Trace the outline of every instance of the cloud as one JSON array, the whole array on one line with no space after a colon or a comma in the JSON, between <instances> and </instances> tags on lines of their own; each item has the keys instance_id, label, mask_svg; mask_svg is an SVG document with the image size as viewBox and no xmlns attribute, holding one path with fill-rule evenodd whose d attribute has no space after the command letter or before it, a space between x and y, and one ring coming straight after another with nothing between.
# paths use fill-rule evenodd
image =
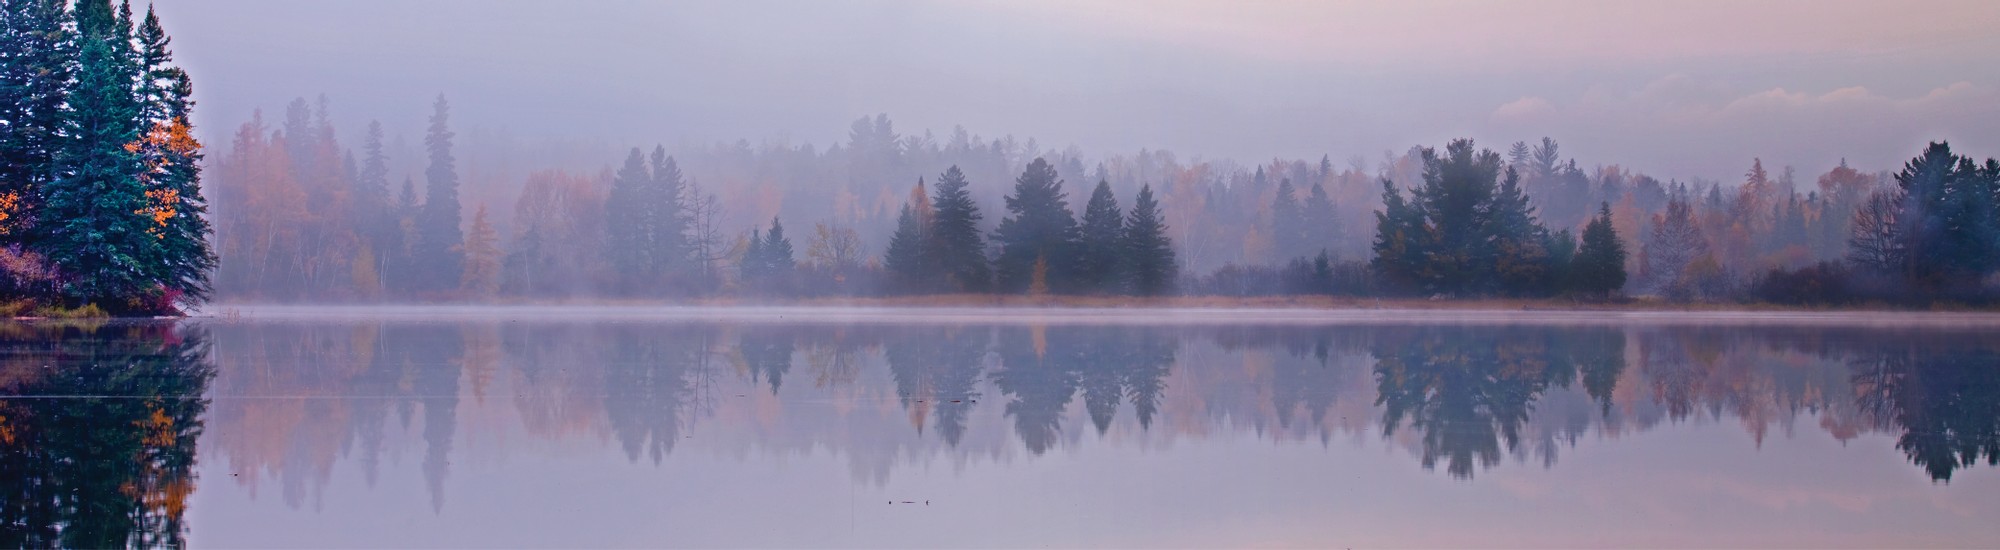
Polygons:
<instances>
[{"instance_id":1,"label":"cloud","mask_svg":"<svg viewBox=\"0 0 2000 550\"><path fill-rule=\"evenodd\" d=\"M1502 105L1495 109L1492 116L1496 119L1519 119L1532 118L1555 110L1554 104L1545 99L1540 97L1528 96Z\"/></svg>"}]
</instances>

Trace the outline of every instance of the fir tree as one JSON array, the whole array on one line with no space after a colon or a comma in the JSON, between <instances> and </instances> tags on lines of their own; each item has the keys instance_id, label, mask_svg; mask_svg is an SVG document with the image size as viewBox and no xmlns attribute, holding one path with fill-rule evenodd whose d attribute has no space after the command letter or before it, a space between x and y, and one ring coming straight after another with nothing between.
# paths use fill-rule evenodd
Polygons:
<instances>
[{"instance_id":1,"label":"fir tree","mask_svg":"<svg viewBox=\"0 0 2000 550\"><path fill-rule=\"evenodd\" d=\"M1281 261L1305 255L1306 242L1306 230L1304 220L1304 213L1294 187L1289 178L1280 180L1271 208L1272 222L1271 228L1278 256Z\"/></svg>"},{"instance_id":2,"label":"fir tree","mask_svg":"<svg viewBox=\"0 0 2000 550\"><path fill-rule=\"evenodd\" d=\"M648 268L660 274L674 273L687 268L692 248L688 240L690 227L685 200L686 181L674 158L667 155L663 146L657 145L650 158L651 186L647 190L643 201L648 213L646 244L649 249L647 256L651 263Z\"/></svg>"},{"instance_id":3,"label":"fir tree","mask_svg":"<svg viewBox=\"0 0 2000 550\"><path fill-rule=\"evenodd\" d=\"M1573 262L1571 271L1572 289L1590 295L1609 297L1621 289L1627 278L1624 265L1626 253L1612 223L1608 203L1602 203L1599 214L1586 225L1582 235L1582 243Z\"/></svg>"},{"instance_id":4,"label":"fir tree","mask_svg":"<svg viewBox=\"0 0 2000 550\"><path fill-rule=\"evenodd\" d=\"M896 228L885 251L884 264L904 291L915 291L920 283L927 275L922 257L922 231L910 206L906 204L901 207Z\"/></svg>"},{"instance_id":5,"label":"fir tree","mask_svg":"<svg viewBox=\"0 0 2000 550\"><path fill-rule=\"evenodd\" d=\"M1120 277L1124 218L1108 183L1101 180L1087 202L1080 229L1079 250L1076 281L1080 288L1091 291L1116 291Z\"/></svg>"},{"instance_id":6,"label":"fir tree","mask_svg":"<svg viewBox=\"0 0 2000 550\"><path fill-rule=\"evenodd\" d=\"M1493 249L1495 275L1501 291L1514 294L1537 293L1547 290L1549 268L1548 253L1544 246L1544 230L1537 222L1533 207L1519 185L1518 173L1511 166L1505 170L1503 182L1494 195L1487 222Z\"/></svg>"},{"instance_id":7,"label":"fir tree","mask_svg":"<svg viewBox=\"0 0 2000 550\"><path fill-rule=\"evenodd\" d=\"M1124 261L1123 272L1127 288L1134 294L1145 296L1163 295L1171 291L1178 269L1176 254L1167 233L1168 228L1149 184L1142 187L1126 219L1122 233L1122 251L1120 255Z\"/></svg>"},{"instance_id":8,"label":"fir tree","mask_svg":"<svg viewBox=\"0 0 2000 550\"><path fill-rule=\"evenodd\" d=\"M47 185L61 173L56 161L63 149L70 81L75 72L78 42L70 26L71 16L63 0L0 0L0 119L7 122L0 126L0 192L14 207L0 213L0 245L33 242L34 216L40 211Z\"/></svg>"},{"instance_id":9,"label":"fir tree","mask_svg":"<svg viewBox=\"0 0 2000 550\"><path fill-rule=\"evenodd\" d=\"M977 228L982 215L967 189L968 183L963 173L954 165L941 174L934 189L936 198L932 203L934 210L930 231L936 263L945 275L949 289L962 292L983 292L989 288L992 275L986 255L984 238Z\"/></svg>"},{"instance_id":10,"label":"fir tree","mask_svg":"<svg viewBox=\"0 0 2000 550\"><path fill-rule=\"evenodd\" d=\"M452 149L453 134L448 125L449 105L441 94L435 102L425 141L429 159L426 171L426 197L420 214L416 221L417 239L414 256L419 265L418 277L425 283L420 288L430 291L442 291L457 288L462 277L464 257L461 209L458 197L458 181Z\"/></svg>"},{"instance_id":11,"label":"fir tree","mask_svg":"<svg viewBox=\"0 0 2000 550\"><path fill-rule=\"evenodd\" d=\"M153 279L162 256L144 183L139 177L142 165L138 154L126 145L140 140L142 107L134 90L140 72L126 27L105 0L88 0L77 4L77 18L81 44L76 82L68 102L71 115L65 133L69 138L59 157L62 175L45 190L45 206L39 217L45 235L40 244L51 265L58 266L64 277L63 294L75 303L97 302L116 309L159 288Z\"/></svg>"},{"instance_id":12,"label":"fir tree","mask_svg":"<svg viewBox=\"0 0 2000 550\"><path fill-rule=\"evenodd\" d=\"M764 273L768 276L783 277L795 272L796 264L793 245L784 233L784 229L779 219L774 217L769 228L765 233L764 243L761 248Z\"/></svg>"},{"instance_id":13,"label":"fir tree","mask_svg":"<svg viewBox=\"0 0 2000 550\"><path fill-rule=\"evenodd\" d=\"M155 280L185 303L196 303L209 297L209 276L219 262L208 240L212 232L206 216L207 203L200 185L202 146L193 136L189 116L193 106L191 81L186 72L172 64L173 56L168 47L170 41L151 7L138 31L142 78L139 88L144 124L149 125L138 152L146 169L142 174L149 203L157 225L153 230L158 239L159 257L153 264Z\"/></svg>"},{"instance_id":14,"label":"fir tree","mask_svg":"<svg viewBox=\"0 0 2000 550\"><path fill-rule=\"evenodd\" d=\"M652 214L648 199L655 180L648 171L645 157L639 148L633 147L621 168L617 171L607 197L604 222L609 230L605 250L609 263L619 276L627 291L633 291L647 276L657 274L652 271L656 264L651 257Z\"/></svg>"},{"instance_id":15,"label":"fir tree","mask_svg":"<svg viewBox=\"0 0 2000 550\"><path fill-rule=\"evenodd\" d=\"M1302 211L1304 220L1305 240L1304 252L1324 252L1340 243L1341 232L1339 216L1334 203L1322 184L1316 182L1311 188Z\"/></svg>"},{"instance_id":16,"label":"fir tree","mask_svg":"<svg viewBox=\"0 0 2000 550\"><path fill-rule=\"evenodd\" d=\"M1429 232L1422 219L1422 213L1406 201L1393 182L1385 178L1382 182L1384 208L1375 212L1376 222L1375 236L1371 245L1373 256L1369 266L1389 285L1407 290L1425 289L1424 253L1429 244Z\"/></svg>"},{"instance_id":17,"label":"fir tree","mask_svg":"<svg viewBox=\"0 0 2000 550\"><path fill-rule=\"evenodd\" d=\"M1004 292L1025 292L1035 278L1037 261L1044 262L1051 288L1064 292L1070 288L1068 277L1074 272L1077 229L1075 219L1066 202L1062 184L1053 166L1044 159L1038 158L1031 162L1017 180L1013 193L1005 198L1006 206L1011 215L1000 222L994 236L1002 246L997 268L1000 289Z\"/></svg>"}]
</instances>

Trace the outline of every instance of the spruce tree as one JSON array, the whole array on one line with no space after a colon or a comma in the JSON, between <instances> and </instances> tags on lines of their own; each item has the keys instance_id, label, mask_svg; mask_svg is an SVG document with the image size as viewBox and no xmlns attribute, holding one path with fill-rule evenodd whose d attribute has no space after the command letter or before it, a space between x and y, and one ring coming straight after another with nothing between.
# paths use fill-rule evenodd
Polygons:
<instances>
[{"instance_id":1,"label":"spruce tree","mask_svg":"<svg viewBox=\"0 0 2000 550\"><path fill-rule=\"evenodd\" d=\"M647 239L649 269L661 275L679 272L688 268L692 248L689 242L690 225L685 201L686 181L675 159L667 154L663 146L657 145L650 158L651 184L645 193L644 202L649 218Z\"/></svg>"},{"instance_id":2,"label":"spruce tree","mask_svg":"<svg viewBox=\"0 0 2000 550\"><path fill-rule=\"evenodd\" d=\"M1424 222L1421 211L1407 201L1391 181L1385 178L1382 182L1384 208L1375 212L1376 222L1375 236L1371 246L1373 254L1370 267L1388 286L1403 290L1432 290L1427 284L1424 260L1431 244L1429 231Z\"/></svg>"},{"instance_id":3,"label":"spruce tree","mask_svg":"<svg viewBox=\"0 0 2000 550\"><path fill-rule=\"evenodd\" d=\"M1280 181L1271 207L1272 221L1271 228L1278 259L1282 261L1305 255L1305 247L1306 233L1303 209L1297 197L1296 190L1288 177Z\"/></svg>"},{"instance_id":4,"label":"spruce tree","mask_svg":"<svg viewBox=\"0 0 2000 550\"><path fill-rule=\"evenodd\" d=\"M193 105L191 80L183 69L172 65L173 56L168 47L170 41L151 7L138 31L142 77L139 90L146 134L138 151L147 170L141 174L157 226L153 230L158 240L159 256L153 263L153 278L184 303L196 303L209 297L209 276L219 262L208 240L212 232L206 216L207 204L200 183L202 145L193 135L189 117Z\"/></svg>"},{"instance_id":5,"label":"spruce tree","mask_svg":"<svg viewBox=\"0 0 2000 550\"><path fill-rule=\"evenodd\" d=\"M1572 288L1579 292L1596 296L1609 297L1622 288L1626 279L1625 265L1626 253L1612 224L1608 203L1602 203L1599 214L1586 225L1582 235L1582 243L1576 255L1571 272Z\"/></svg>"},{"instance_id":6,"label":"spruce tree","mask_svg":"<svg viewBox=\"0 0 2000 550\"><path fill-rule=\"evenodd\" d=\"M126 145L140 140L142 108L134 89L140 71L127 29L106 0L85 0L76 7L81 46L76 81L68 102L71 114L65 133L68 138L60 154L61 176L45 189L45 203L39 216L44 236L40 244L50 263L62 271L64 296L76 303L96 303L116 309L157 290L153 276L161 254L144 182L138 177L142 167L140 156Z\"/></svg>"},{"instance_id":7,"label":"spruce tree","mask_svg":"<svg viewBox=\"0 0 2000 550\"><path fill-rule=\"evenodd\" d=\"M1535 209L1519 185L1518 172L1508 166L1502 183L1493 196L1487 220L1497 286L1500 291L1511 294L1540 293L1546 291L1549 270L1548 253L1544 245L1545 230L1539 225L1535 217Z\"/></svg>"},{"instance_id":8,"label":"spruce tree","mask_svg":"<svg viewBox=\"0 0 2000 550\"><path fill-rule=\"evenodd\" d=\"M421 267L418 275L425 283L422 288L429 291L445 291L457 288L462 277L464 256L461 220L462 213L458 196L458 181L452 149L453 132L449 128L449 105L441 94L436 100L425 140L429 161L426 171L426 197L417 224L417 242L415 257Z\"/></svg>"},{"instance_id":9,"label":"spruce tree","mask_svg":"<svg viewBox=\"0 0 2000 550\"><path fill-rule=\"evenodd\" d=\"M738 263L739 279L747 285L754 284L761 281L768 272L769 263L765 249L765 242L760 229L753 228L747 240L746 247L742 256Z\"/></svg>"},{"instance_id":10,"label":"spruce tree","mask_svg":"<svg viewBox=\"0 0 2000 550\"><path fill-rule=\"evenodd\" d=\"M646 159L639 148L635 147L630 150L623 165L616 173L607 196L605 212L605 224L609 231L604 251L622 286L629 292L637 289L655 264L650 256L653 250L650 240L653 220L647 202L654 181L646 166Z\"/></svg>"},{"instance_id":11,"label":"spruce tree","mask_svg":"<svg viewBox=\"0 0 2000 550\"><path fill-rule=\"evenodd\" d=\"M1341 233L1339 215L1332 199L1322 183L1315 183L1311 188L1302 210L1305 234L1305 245L1302 251L1306 253L1323 252L1339 244Z\"/></svg>"},{"instance_id":12,"label":"spruce tree","mask_svg":"<svg viewBox=\"0 0 2000 550\"><path fill-rule=\"evenodd\" d=\"M1126 219L1122 233L1122 257L1125 262L1123 271L1127 288L1134 294L1145 296L1163 295L1171 291L1178 269L1176 255L1167 232L1168 228L1149 184L1142 187Z\"/></svg>"},{"instance_id":13,"label":"spruce tree","mask_svg":"<svg viewBox=\"0 0 2000 550\"><path fill-rule=\"evenodd\" d=\"M1121 249L1125 221L1108 183L1101 180L1088 200L1080 229L1079 250L1076 281L1081 291L1117 291L1122 266Z\"/></svg>"},{"instance_id":14,"label":"spruce tree","mask_svg":"<svg viewBox=\"0 0 2000 550\"><path fill-rule=\"evenodd\" d=\"M793 273L796 267L794 248L790 240L785 236L783 226L778 218L774 217L768 230L765 234L765 240L762 249L764 269L768 275L781 277Z\"/></svg>"},{"instance_id":15,"label":"spruce tree","mask_svg":"<svg viewBox=\"0 0 2000 550\"><path fill-rule=\"evenodd\" d=\"M986 255L984 239L977 227L982 215L967 188L969 183L958 167L954 165L941 174L934 189L932 224L930 229L935 261L945 276L947 289L962 292L985 292L991 284L992 273Z\"/></svg>"},{"instance_id":16,"label":"spruce tree","mask_svg":"<svg viewBox=\"0 0 2000 550\"><path fill-rule=\"evenodd\" d=\"M47 185L63 172L56 161L66 146L64 138L71 79L76 70L78 39L70 27L71 15L64 0L0 0L0 119L7 122L0 126L0 194L8 197L14 205L0 221L0 245L22 244L34 241L34 219L41 210Z\"/></svg>"},{"instance_id":17,"label":"spruce tree","mask_svg":"<svg viewBox=\"0 0 2000 550\"><path fill-rule=\"evenodd\" d=\"M1017 180L1013 193L1005 198L1006 206L1011 215L1000 222L994 237L1001 243L1001 252L997 267L1000 291L1013 293L1026 292L1035 276L1037 262L1045 263L1050 286L1057 291L1067 291L1071 288L1070 279L1075 269L1077 230L1075 219L1067 204L1061 181L1052 165L1040 157L1031 162Z\"/></svg>"},{"instance_id":18,"label":"spruce tree","mask_svg":"<svg viewBox=\"0 0 2000 550\"><path fill-rule=\"evenodd\" d=\"M908 293L924 292L929 275L926 263L923 258L924 244L923 231L910 205L905 203L900 210L896 230L893 234L885 252L884 262L899 290Z\"/></svg>"}]
</instances>

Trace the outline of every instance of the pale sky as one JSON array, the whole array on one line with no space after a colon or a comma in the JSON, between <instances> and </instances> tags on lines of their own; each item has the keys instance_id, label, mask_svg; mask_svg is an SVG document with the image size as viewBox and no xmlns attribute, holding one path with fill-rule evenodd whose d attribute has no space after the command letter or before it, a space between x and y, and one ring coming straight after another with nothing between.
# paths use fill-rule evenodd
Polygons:
<instances>
[{"instance_id":1,"label":"pale sky","mask_svg":"<svg viewBox=\"0 0 2000 550\"><path fill-rule=\"evenodd\" d=\"M948 133L955 123L986 136L1036 137L1046 147L1078 146L1094 156L1165 147L1185 158L1334 158L1337 162L1465 136L1499 150L1511 141L1553 136L1584 165L1617 163L1662 176L1736 180L1754 157L1817 175L1842 158L1868 169L1891 168L1937 138L1983 158L2000 152L2000 2L1603 2L965 2L301 1L171 0L158 6L180 56L196 78L199 123L216 146L256 107L274 115L291 97L329 94L345 136L373 117L414 139L433 95L450 96L462 127L504 128L518 138L598 139L625 144L787 139L821 145L843 138L852 119L886 111L903 131Z\"/></svg>"}]
</instances>

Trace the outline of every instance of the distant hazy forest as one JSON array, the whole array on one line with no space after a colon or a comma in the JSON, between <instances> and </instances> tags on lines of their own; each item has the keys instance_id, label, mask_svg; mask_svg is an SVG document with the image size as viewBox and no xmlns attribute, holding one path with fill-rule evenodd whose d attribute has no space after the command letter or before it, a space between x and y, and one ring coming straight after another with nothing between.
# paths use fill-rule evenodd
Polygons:
<instances>
[{"instance_id":1,"label":"distant hazy forest","mask_svg":"<svg viewBox=\"0 0 2000 550\"><path fill-rule=\"evenodd\" d=\"M845 141L827 145L781 142L622 147L457 134L446 98L438 97L425 136L385 136L380 127L336 128L329 122L333 102L294 100L276 116L243 122L225 148L210 153L207 172L221 264L214 281L219 298L242 301L344 301L594 297L839 296L984 292L1079 294L1514 296L1656 296L1670 300L1824 302L1905 298L1981 299L1999 262L1999 163L1977 163L1937 143L1903 167L1769 166L1746 151L1743 174L1726 180L1664 180L1621 167L1612 159L1574 159L1549 137L1507 144L1459 142L1387 152L1242 162L1183 158L1163 149L1095 156L1008 136L899 130L886 114L856 119Z\"/></svg>"}]
</instances>

